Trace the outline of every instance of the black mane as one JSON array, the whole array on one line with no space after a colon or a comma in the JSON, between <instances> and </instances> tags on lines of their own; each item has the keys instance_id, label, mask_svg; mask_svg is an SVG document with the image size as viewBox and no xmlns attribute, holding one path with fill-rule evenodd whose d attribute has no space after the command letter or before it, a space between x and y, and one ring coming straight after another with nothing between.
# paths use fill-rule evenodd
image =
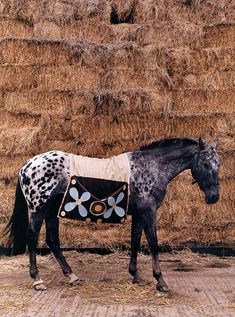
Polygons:
<instances>
[{"instance_id":1,"label":"black mane","mask_svg":"<svg viewBox=\"0 0 235 317\"><path fill-rule=\"evenodd\" d=\"M149 144L140 147L140 151L149 150L159 148L163 148L175 146L180 147L188 145L194 145L198 144L198 140L197 139L183 138L168 138L170 139L165 139L157 141L155 141Z\"/></svg>"}]
</instances>

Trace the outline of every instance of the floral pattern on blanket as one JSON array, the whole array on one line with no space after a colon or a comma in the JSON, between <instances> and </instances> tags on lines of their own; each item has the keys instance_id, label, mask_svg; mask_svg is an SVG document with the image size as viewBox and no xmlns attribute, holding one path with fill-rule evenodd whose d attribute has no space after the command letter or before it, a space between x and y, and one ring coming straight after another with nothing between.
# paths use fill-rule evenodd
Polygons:
<instances>
[{"instance_id":1,"label":"floral pattern on blanket","mask_svg":"<svg viewBox=\"0 0 235 317\"><path fill-rule=\"evenodd\" d=\"M88 189L83 186L81 182L83 178L81 177L72 176L59 211L58 217L65 218L76 219L88 222L99 222L120 223L124 222L127 216L128 202L128 184L123 182L117 182L117 184L114 184L113 181L108 180L109 188L113 184L116 185L114 192L113 192L101 199L97 198L94 193L91 193ZM98 180L98 188L102 186L101 181L107 182L107 180Z\"/></svg>"}]
</instances>

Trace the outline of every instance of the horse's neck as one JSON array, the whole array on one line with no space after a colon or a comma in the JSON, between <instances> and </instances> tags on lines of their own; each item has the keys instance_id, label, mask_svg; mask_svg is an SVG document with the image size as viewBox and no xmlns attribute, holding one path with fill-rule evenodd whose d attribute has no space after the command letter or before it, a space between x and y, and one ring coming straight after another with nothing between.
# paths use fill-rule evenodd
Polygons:
<instances>
[{"instance_id":1,"label":"horse's neck","mask_svg":"<svg viewBox=\"0 0 235 317\"><path fill-rule=\"evenodd\" d=\"M195 152L195 146L188 146L184 148L177 148L172 150L168 152L167 151L163 152L157 148L155 149L145 151L141 151L137 153L133 153L136 160L136 165L144 165L149 171L149 173L151 169L151 174L153 178L157 181L160 179L166 185L174 178L183 171L190 168L193 157L193 153Z\"/></svg>"},{"instance_id":2,"label":"horse's neck","mask_svg":"<svg viewBox=\"0 0 235 317\"><path fill-rule=\"evenodd\" d=\"M192 161L195 153L196 146L187 146L187 147L174 150L170 152L165 154L159 161L160 169L160 173L165 173L165 178L167 183L168 183L178 175L185 170L191 168Z\"/></svg>"}]
</instances>

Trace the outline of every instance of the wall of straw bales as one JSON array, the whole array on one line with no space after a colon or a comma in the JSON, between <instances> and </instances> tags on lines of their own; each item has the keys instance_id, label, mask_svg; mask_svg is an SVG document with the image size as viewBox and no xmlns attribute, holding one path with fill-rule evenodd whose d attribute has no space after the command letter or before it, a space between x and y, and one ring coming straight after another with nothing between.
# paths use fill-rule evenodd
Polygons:
<instances>
[{"instance_id":1,"label":"wall of straw bales","mask_svg":"<svg viewBox=\"0 0 235 317\"><path fill-rule=\"evenodd\" d=\"M213 206L205 205L202 194L191 182L190 174L186 172L170 184L166 199L158 214L158 224L160 236L160 243L173 245L190 243L203 244L234 244L234 163L235 59L235 6L231 0L176 0L170 1L142 0L73 0L63 1L15 0L0 3L0 214L1 228L7 221L11 212L18 169L26 159L37 153L53 149L58 149L91 156L104 157L135 149L154 140L169 137L202 137L208 140L217 138L220 142L221 174L221 201ZM68 222L61 225L63 246L129 244L130 220L125 224L121 226L108 226L76 224Z\"/></svg>"}]
</instances>

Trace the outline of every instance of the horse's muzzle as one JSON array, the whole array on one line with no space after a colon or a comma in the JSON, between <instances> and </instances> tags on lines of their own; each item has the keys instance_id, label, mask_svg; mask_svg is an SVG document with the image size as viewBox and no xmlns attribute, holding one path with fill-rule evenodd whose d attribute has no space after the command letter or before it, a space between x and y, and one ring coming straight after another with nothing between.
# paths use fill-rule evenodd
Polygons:
<instances>
[{"instance_id":1,"label":"horse's muzzle","mask_svg":"<svg viewBox=\"0 0 235 317\"><path fill-rule=\"evenodd\" d=\"M208 197L207 195L205 198L207 204L212 204L216 203L219 199L219 194L214 194L216 195L212 195Z\"/></svg>"}]
</instances>

